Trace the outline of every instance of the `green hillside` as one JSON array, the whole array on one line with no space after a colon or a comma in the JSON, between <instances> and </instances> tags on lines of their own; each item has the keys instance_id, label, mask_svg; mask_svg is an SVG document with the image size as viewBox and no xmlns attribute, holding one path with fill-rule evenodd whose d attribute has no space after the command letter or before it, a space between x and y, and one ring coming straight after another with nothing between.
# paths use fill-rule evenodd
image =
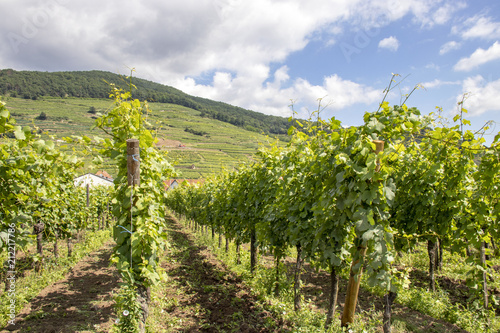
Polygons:
<instances>
[{"instance_id":1,"label":"green hillside","mask_svg":"<svg viewBox=\"0 0 500 333\"><path fill-rule=\"evenodd\" d=\"M2 69L0 73L0 95L20 98L28 100L36 100L47 96L65 98L75 97L82 98L108 98L110 91L109 82L129 91L129 79L125 76L102 71L48 72L26 71L17 71L10 69ZM138 88L133 93L133 97L142 100L159 103L169 103L187 107L194 110L199 111L195 116L201 118L210 118L219 120L254 132L275 135L285 135L289 127L288 119L281 117L271 116L237 107L224 103L188 95L175 88L138 78L132 78L132 83Z\"/></svg>"},{"instance_id":2,"label":"green hillside","mask_svg":"<svg viewBox=\"0 0 500 333\"><path fill-rule=\"evenodd\" d=\"M240 128L236 126L213 119L200 117L200 111L174 104L166 103L149 103L152 112L150 120L158 129L159 146L163 149L168 150L170 162L177 162L176 168L183 178L204 178L212 174L219 172L224 168L230 169L243 161L248 161L257 150L260 144L275 140L260 134ZM97 115L92 112L103 112L109 108L113 107L113 101L109 99L85 98L70 98L42 97L35 100L20 98L8 97L4 99L12 115L20 125L38 126L40 132L59 138L72 135L104 136L98 129L90 130ZM86 169L81 172L94 171L101 167L92 167L89 156L86 161ZM114 175L115 167L109 164L104 166L107 171ZM77 152L81 150L77 147L69 147Z\"/></svg>"}]
</instances>

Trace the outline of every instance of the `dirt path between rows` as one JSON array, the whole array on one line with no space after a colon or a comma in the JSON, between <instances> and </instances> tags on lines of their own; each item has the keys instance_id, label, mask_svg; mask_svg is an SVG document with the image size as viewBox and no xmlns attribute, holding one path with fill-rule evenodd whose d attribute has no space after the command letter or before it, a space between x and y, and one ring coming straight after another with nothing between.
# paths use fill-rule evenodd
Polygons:
<instances>
[{"instance_id":1,"label":"dirt path between rows","mask_svg":"<svg viewBox=\"0 0 500 333\"><path fill-rule=\"evenodd\" d=\"M64 279L43 289L16 317L16 324L7 326L2 332L17 332L21 333L30 332L42 333L109 332L114 321L113 317L113 308L112 291L117 289L119 276L114 266L109 267L109 261L112 250L113 242L109 241L100 249L85 257L74 266Z\"/></svg>"},{"instance_id":2,"label":"dirt path between rows","mask_svg":"<svg viewBox=\"0 0 500 333\"><path fill-rule=\"evenodd\" d=\"M171 327L162 327L168 332L243 332L247 333L260 332L288 332L287 325L276 319L258 303L256 298L242 280L230 271L205 247L196 246L191 235L180 224L175 217L169 217L168 221L170 241L172 250L162 265L169 277L169 281L161 292L163 297L169 300L169 306L165 307L163 323L171 323Z\"/></svg>"}]
</instances>

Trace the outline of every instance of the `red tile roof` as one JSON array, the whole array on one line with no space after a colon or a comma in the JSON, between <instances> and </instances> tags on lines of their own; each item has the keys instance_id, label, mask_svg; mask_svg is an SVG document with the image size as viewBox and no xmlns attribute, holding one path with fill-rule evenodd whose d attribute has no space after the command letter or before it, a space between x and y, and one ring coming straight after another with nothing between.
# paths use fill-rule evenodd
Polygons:
<instances>
[{"instance_id":1,"label":"red tile roof","mask_svg":"<svg viewBox=\"0 0 500 333\"><path fill-rule=\"evenodd\" d=\"M111 175L105 171L103 170L98 170L100 171L96 172L96 175L99 176L109 179L113 179Z\"/></svg>"}]
</instances>

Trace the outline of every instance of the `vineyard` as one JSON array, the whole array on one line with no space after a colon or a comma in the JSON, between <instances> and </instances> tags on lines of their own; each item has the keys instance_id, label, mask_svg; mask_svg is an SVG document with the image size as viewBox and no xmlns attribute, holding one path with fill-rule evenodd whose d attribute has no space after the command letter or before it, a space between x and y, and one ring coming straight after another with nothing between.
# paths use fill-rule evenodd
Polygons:
<instances>
[{"instance_id":1,"label":"vineyard","mask_svg":"<svg viewBox=\"0 0 500 333\"><path fill-rule=\"evenodd\" d=\"M383 299L384 308L382 324L385 332L391 331L391 306L398 298L410 304L415 293L430 291L438 295L436 276L443 268L444 256L451 256L462 265L458 274L467 288L466 302L456 304L445 298L440 300L450 308L438 314L433 307L439 307L438 303L412 307L456 324L469 331L496 331L500 329L498 317L498 273L493 259L497 252L499 204L498 189L500 179L498 134L491 147L485 147L481 134L462 129L469 122L462 117L467 112L462 106L454 121L458 124L450 128L441 126L433 116L422 116L418 110L400 106L391 107L385 101L376 113L365 113L364 126L345 128L335 119L307 128L304 134L291 127L289 134L293 137L286 148L261 149L256 162L208 181L201 187L185 186L169 193L166 204L179 214L235 242L237 257L243 244L250 243L250 271L256 271L258 249L264 249L272 254L275 268L274 294L278 296L282 287L282 262L293 247L295 259L292 281L294 311L301 310L301 274L304 261L319 269L329 271L331 288L324 326L349 327L353 325L360 284L364 284ZM416 288L411 278L413 268L400 258L421 251L424 243L428 256L428 287ZM340 279L341 275L349 279L339 324L335 322ZM469 326L470 317L475 324Z\"/></svg>"},{"instance_id":2,"label":"vineyard","mask_svg":"<svg viewBox=\"0 0 500 333\"><path fill-rule=\"evenodd\" d=\"M147 104L131 98L132 94L113 87L114 106L96 118L94 127L103 133L102 137L70 136L59 142L41 139L35 128L17 126L4 103L0 103L0 184L0 236L4 289L1 300L0 326L14 331L17 316L38 291L19 287L31 278L42 280L50 273L59 272L44 284L54 283L85 255L103 246L112 234L114 244L110 260L121 282L114 292L113 332L207 331L291 332L392 332L417 331L401 320L401 305L441 322L448 328L435 332L498 332L500 328L500 275L498 271L500 156L500 133L488 148L482 136L487 127L475 133L467 129L466 111L462 102L451 127L444 126L436 115L422 116L418 109L381 103L378 111L364 114L364 126L345 127L335 118L289 127L290 141L261 148L251 162L206 180L201 186L184 184L166 193L163 182L176 175L164 152L156 147L157 134L150 123L151 112ZM112 161L118 168L114 189L75 187L74 180L83 160L68 152L67 144L78 145L97 161ZM176 313L180 300L198 305L186 322L165 319L164 312ZM182 296L172 290L177 283L191 291ZM199 321L191 319L202 314L207 318L194 330ZM54 246L50 256L45 253L46 242ZM231 316L231 323L218 323L223 316ZM367 303L373 305L373 312L366 311ZM188 300L188 294L198 297L197 301ZM66 249L58 249L61 242L66 242Z\"/></svg>"}]
</instances>

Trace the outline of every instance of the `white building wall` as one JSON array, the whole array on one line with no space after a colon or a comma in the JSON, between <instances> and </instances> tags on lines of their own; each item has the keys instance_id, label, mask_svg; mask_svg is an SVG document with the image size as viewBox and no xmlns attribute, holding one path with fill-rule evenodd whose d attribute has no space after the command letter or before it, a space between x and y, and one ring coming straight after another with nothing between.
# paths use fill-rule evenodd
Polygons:
<instances>
[{"instance_id":1,"label":"white building wall","mask_svg":"<svg viewBox=\"0 0 500 333\"><path fill-rule=\"evenodd\" d=\"M114 183L111 181L100 177L93 174L86 174L81 176L74 179L74 185L77 186L86 187L89 183L90 187L95 186L114 186Z\"/></svg>"}]
</instances>

